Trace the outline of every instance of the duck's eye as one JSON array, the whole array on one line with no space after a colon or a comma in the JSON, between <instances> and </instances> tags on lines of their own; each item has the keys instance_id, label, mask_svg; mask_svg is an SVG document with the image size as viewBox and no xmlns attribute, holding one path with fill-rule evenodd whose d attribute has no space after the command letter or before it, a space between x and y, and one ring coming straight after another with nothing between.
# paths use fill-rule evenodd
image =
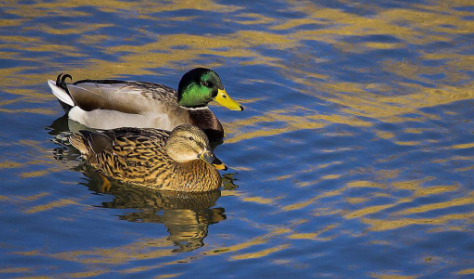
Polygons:
<instances>
[{"instance_id":1,"label":"duck's eye","mask_svg":"<svg viewBox=\"0 0 474 279\"><path fill-rule=\"evenodd\" d=\"M202 81L202 85L206 87L209 87L209 82L207 81Z\"/></svg>"},{"instance_id":2,"label":"duck's eye","mask_svg":"<svg viewBox=\"0 0 474 279\"><path fill-rule=\"evenodd\" d=\"M187 138L191 141L194 141L194 137L191 136Z\"/></svg>"}]
</instances>

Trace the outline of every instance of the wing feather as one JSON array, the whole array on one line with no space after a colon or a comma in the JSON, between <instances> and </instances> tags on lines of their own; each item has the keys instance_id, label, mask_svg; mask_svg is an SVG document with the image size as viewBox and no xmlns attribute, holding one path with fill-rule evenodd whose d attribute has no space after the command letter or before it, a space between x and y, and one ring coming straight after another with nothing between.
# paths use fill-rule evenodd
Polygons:
<instances>
[{"instance_id":1,"label":"wing feather","mask_svg":"<svg viewBox=\"0 0 474 279\"><path fill-rule=\"evenodd\" d=\"M82 109L88 111L99 109L105 109L137 114L152 111L156 111L156 108L161 104L168 106L173 105L177 105L177 94L174 89L158 84L139 82L111 81L93 81L85 80L68 85L69 91L75 103Z\"/></svg>"}]
</instances>

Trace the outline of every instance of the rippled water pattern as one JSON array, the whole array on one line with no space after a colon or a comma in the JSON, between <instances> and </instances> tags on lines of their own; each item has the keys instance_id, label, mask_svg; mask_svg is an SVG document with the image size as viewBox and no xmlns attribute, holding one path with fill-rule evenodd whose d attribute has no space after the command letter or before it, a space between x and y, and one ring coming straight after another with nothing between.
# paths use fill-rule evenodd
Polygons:
<instances>
[{"instance_id":1,"label":"rippled water pattern","mask_svg":"<svg viewBox=\"0 0 474 279\"><path fill-rule=\"evenodd\" d=\"M369 278L392 279L437 278L474 278L474 78L474 2L470 0L427 1L211 1L0 1L0 278ZM66 143L69 122L45 82L63 72L71 74L75 80L115 78L163 83L176 88L182 73L199 65L216 69L230 95L246 106L245 112L233 112L213 104L212 108L228 132L225 142L215 152L231 169L223 174L226 182L222 192L176 196L115 184L108 190L94 171L82 164L77 152Z\"/></svg>"}]
</instances>

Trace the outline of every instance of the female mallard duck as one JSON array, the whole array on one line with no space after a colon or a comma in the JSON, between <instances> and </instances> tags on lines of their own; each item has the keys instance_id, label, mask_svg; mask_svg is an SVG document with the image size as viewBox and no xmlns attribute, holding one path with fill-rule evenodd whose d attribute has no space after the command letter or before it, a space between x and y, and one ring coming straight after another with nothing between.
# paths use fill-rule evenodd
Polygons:
<instances>
[{"instance_id":1,"label":"female mallard duck","mask_svg":"<svg viewBox=\"0 0 474 279\"><path fill-rule=\"evenodd\" d=\"M164 85L145 82L110 80L83 80L70 84L65 83L66 78L73 78L67 74L58 76L56 82L49 79L48 83L53 93L59 100L68 113L69 118L91 128L100 129L113 129L122 127L155 128L169 131L181 124L189 124L197 126L207 134L211 141L222 139L224 135L224 131L220 122L208 107L208 103L213 100L232 110L242 111L243 107L229 97L224 88L220 78L216 72L209 69L197 68L186 73L179 82L178 91Z\"/></svg>"},{"instance_id":2,"label":"female mallard duck","mask_svg":"<svg viewBox=\"0 0 474 279\"><path fill-rule=\"evenodd\" d=\"M188 124L184 124L175 128L170 132L154 129L122 128L112 130L92 131L80 131L80 134L73 134L70 138L71 144L78 149L88 162L103 175L125 183L144 186L162 190L168 190L192 192L203 192L217 189L222 185L221 177L217 169L227 169L225 165L218 159L214 155L210 148L208 138L199 128Z\"/></svg>"}]
</instances>

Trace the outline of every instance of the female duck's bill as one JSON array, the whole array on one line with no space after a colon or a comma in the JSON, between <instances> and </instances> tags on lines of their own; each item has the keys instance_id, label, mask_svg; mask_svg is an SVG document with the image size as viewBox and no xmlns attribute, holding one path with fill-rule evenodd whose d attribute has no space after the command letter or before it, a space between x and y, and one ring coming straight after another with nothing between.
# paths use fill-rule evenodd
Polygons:
<instances>
[{"instance_id":1,"label":"female duck's bill","mask_svg":"<svg viewBox=\"0 0 474 279\"><path fill-rule=\"evenodd\" d=\"M217 169L220 170L224 170L224 171L228 169L226 165L211 152L210 150L206 150L200 154L198 158L212 165Z\"/></svg>"}]
</instances>

